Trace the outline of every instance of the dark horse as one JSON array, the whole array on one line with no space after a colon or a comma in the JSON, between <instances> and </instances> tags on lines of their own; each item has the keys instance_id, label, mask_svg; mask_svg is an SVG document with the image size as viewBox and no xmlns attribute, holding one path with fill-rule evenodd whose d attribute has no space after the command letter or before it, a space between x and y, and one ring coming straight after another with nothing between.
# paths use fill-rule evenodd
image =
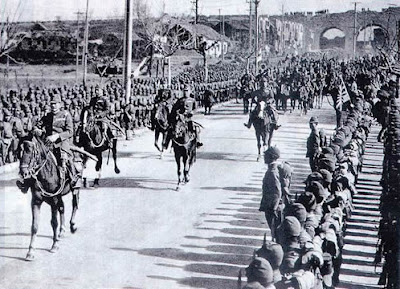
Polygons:
<instances>
[{"instance_id":1,"label":"dark horse","mask_svg":"<svg viewBox=\"0 0 400 289\"><path fill-rule=\"evenodd\" d=\"M79 190L73 190L69 178L67 178L65 173L61 172L54 155L48 146L35 136L32 136L22 141L21 149L20 170L20 175L24 178L24 183L28 185L31 190L32 196L31 205L32 215L31 239L28 253L25 260L30 261L34 260L35 241L38 230L40 210L42 203L45 202L50 205L52 216L51 223L53 230L53 244L50 252L54 253L59 249L58 244L59 238L63 237L65 230L64 205L62 197L70 192L73 194L72 204L73 208L70 223L70 229L73 234L77 229L74 221L75 215L78 208L79 194ZM60 213L60 231L57 235L58 223L57 213Z\"/></svg>"},{"instance_id":2,"label":"dark horse","mask_svg":"<svg viewBox=\"0 0 400 289\"><path fill-rule=\"evenodd\" d=\"M160 151L160 158L162 158L164 149L164 145L166 140L166 138L168 131L169 126L168 122L169 114L169 110L166 102L160 102L155 109L154 120L153 119L154 122L155 140L154 144L156 148ZM159 145L159 139L160 133L162 136L162 142L160 147Z\"/></svg>"},{"instance_id":3,"label":"dark horse","mask_svg":"<svg viewBox=\"0 0 400 289\"><path fill-rule=\"evenodd\" d=\"M270 147L276 123L269 114L265 112L265 107L266 103L264 101L260 101L255 110L251 114L252 121L255 131L257 141L258 153L257 161L259 161L261 156L261 139L263 144L264 150Z\"/></svg>"},{"instance_id":4,"label":"dark horse","mask_svg":"<svg viewBox=\"0 0 400 289\"><path fill-rule=\"evenodd\" d=\"M179 115L173 131L172 144L174 150L175 158L177 164L178 184L177 189L179 189L180 184L189 182L189 171L192 165L196 159L196 150L197 152L196 143L196 138L195 134L189 131L189 124L183 115ZM181 166L183 163L183 169L184 177L185 178L181 179Z\"/></svg>"},{"instance_id":5,"label":"dark horse","mask_svg":"<svg viewBox=\"0 0 400 289\"><path fill-rule=\"evenodd\" d=\"M116 127L121 131L123 131L119 127L110 120L106 118L97 119L93 118L89 120L85 129L79 129L77 133L79 137L78 138L77 145L82 147L87 152L97 157L97 160L95 168L98 174L94 181L94 187L99 186L99 180L103 161L102 158L102 153L107 150L111 150L114 162L114 170L118 175L120 171L117 165L117 140L113 133L111 128L112 126Z\"/></svg>"}]
</instances>

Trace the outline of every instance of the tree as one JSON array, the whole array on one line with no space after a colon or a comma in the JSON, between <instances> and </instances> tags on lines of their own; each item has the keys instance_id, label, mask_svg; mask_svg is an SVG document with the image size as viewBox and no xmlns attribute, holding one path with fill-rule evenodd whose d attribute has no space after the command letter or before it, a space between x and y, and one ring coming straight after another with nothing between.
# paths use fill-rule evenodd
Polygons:
<instances>
[{"instance_id":1,"label":"tree","mask_svg":"<svg viewBox=\"0 0 400 289\"><path fill-rule=\"evenodd\" d=\"M22 7L23 0L19 0L19 2L14 12L4 7L2 11L0 11L0 58L7 56L9 59L9 53L13 51L24 38L25 34L18 32L17 25L16 21L18 21Z\"/></svg>"},{"instance_id":2,"label":"tree","mask_svg":"<svg viewBox=\"0 0 400 289\"><path fill-rule=\"evenodd\" d=\"M172 17L165 13L164 10L165 5L163 3L163 8L158 16L154 17L150 16L148 7L146 3L140 0L137 0L136 5L136 12L141 32L139 32L140 37L145 40L145 49L149 51L149 72L151 77L151 69L154 56L159 56L162 60L163 63L168 58L174 54L178 49L188 47L193 39L189 39L186 34L188 32L178 25L182 20L178 17ZM163 77L164 75L164 66L162 63L163 71Z\"/></svg>"}]
</instances>

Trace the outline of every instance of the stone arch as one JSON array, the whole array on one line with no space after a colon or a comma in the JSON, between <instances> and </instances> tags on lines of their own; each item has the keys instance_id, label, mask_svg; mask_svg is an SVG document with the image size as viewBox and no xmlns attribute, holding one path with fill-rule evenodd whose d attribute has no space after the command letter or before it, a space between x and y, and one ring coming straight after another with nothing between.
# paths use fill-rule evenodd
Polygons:
<instances>
[{"instance_id":1,"label":"stone arch","mask_svg":"<svg viewBox=\"0 0 400 289\"><path fill-rule=\"evenodd\" d=\"M386 28L381 23L372 22L368 24L360 27L358 30L356 41L357 45L357 49L368 51L375 50L375 49L384 47L388 45L389 33Z\"/></svg>"},{"instance_id":2,"label":"stone arch","mask_svg":"<svg viewBox=\"0 0 400 289\"><path fill-rule=\"evenodd\" d=\"M332 26L324 29L319 35L319 45L320 49L338 48L345 49L346 41L346 35L345 31L336 26Z\"/></svg>"}]
</instances>

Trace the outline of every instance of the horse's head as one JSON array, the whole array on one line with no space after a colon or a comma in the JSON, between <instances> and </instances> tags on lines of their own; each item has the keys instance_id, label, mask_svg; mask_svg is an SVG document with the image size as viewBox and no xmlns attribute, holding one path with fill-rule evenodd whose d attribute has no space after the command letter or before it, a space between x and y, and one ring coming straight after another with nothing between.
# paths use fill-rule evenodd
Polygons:
<instances>
[{"instance_id":1,"label":"horse's head","mask_svg":"<svg viewBox=\"0 0 400 289\"><path fill-rule=\"evenodd\" d=\"M45 156L43 157L45 149L45 145L41 141L34 137L23 140L21 140L22 142L20 149L21 149L21 155L19 168L19 172L21 176L25 179L30 179L36 171L44 160Z\"/></svg>"}]
</instances>

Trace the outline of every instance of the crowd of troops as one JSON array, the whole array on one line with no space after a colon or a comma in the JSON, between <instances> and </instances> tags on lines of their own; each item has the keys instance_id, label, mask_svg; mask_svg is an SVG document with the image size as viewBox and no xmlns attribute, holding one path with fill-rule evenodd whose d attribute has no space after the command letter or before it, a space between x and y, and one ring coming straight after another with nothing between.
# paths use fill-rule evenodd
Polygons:
<instances>
[{"instance_id":1,"label":"crowd of troops","mask_svg":"<svg viewBox=\"0 0 400 289\"><path fill-rule=\"evenodd\" d=\"M356 186L362 167L366 143L374 118L383 126L377 141L384 141L385 153L381 184L383 188L380 208L382 216L379 231L379 243L375 260L376 265L385 259L379 283L387 288L397 288L399 281L397 277L399 270L396 260L398 254L399 230L398 196L400 185L399 170L400 160L400 106L397 80L392 77L390 71L381 69L385 62L381 56L354 60L346 63L328 59L323 65L325 72L324 85L340 85L344 84L349 95L348 101L339 98L344 96L333 95L333 105L337 114L337 127L333 135L328 138L325 132L318 127L318 117L311 117L309 123L311 132L307 142L307 154L312 172L305 181L305 191L299 195L290 194L290 180L292 172L289 164L279 161L281 153L277 147L271 147L265 151L265 161L268 166L262 185L262 198L259 210L264 212L271 234L271 241L267 241L265 235L262 247L254 253L253 260L246 269L247 284L243 288L247 289L256 288L300 288L304 289L319 288L333 288L339 284L339 279L347 220L351 217L353 209L353 198L357 193Z\"/></svg>"},{"instance_id":2,"label":"crowd of troops","mask_svg":"<svg viewBox=\"0 0 400 289\"><path fill-rule=\"evenodd\" d=\"M309 122L311 132L307 142L307 154L312 172L305 181L305 191L295 196L289 192L292 170L289 164L277 162L282 154L277 147L270 147L266 150L264 159L268 167L263 180L260 211L264 212L272 237L271 241L264 240L262 247L256 252L252 262L246 270L247 282L244 288L300 288L304 289L319 288L332 288L338 285L346 223L353 210L352 199L357 192L356 185L362 166L366 140L370 131L373 116L383 126L378 138L385 143L384 171L382 181L383 190L381 210L383 218L380 227L380 244L376 260L380 261L379 256L384 256L386 261L380 283L394 289L397 284L396 272L388 269L396 265L398 235L397 208L399 181L399 141L400 119L398 99L398 82L392 78L390 69L380 69L385 63L383 57L367 57L346 62L335 59L324 59L316 60L294 57L264 71L255 77L246 74L240 79L241 71L232 66L227 66L226 70L220 67L209 75L213 82L205 83L199 80L204 76L201 70L188 70L174 79L170 89L165 89L165 81L138 79L133 82L133 95L126 104L123 86L117 81L111 82L102 88L77 86L46 89L36 88L18 92L11 91L1 97L1 123L2 147L14 146L14 139L21 138L28 131L42 122L44 117L52 111L54 120L70 119L68 128L69 134L83 124L82 108L93 106L107 114L107 118L125 130L145 126L152 127L155 105L167 99L171 101L171 106L183 111L190 117L185 108L186 99L181 107L176 99L192 98L194 107L203 104L205 95L209 94L220 101L227 100L244 91L253 91L257 88L255 84L261 78L261 89L267 100L274 98L277 108L285 110L289 98L293 110L297 105L304 114L310 108L320 105L322 95L331 94L337 117L337 129L329 140L323 130L318 129L318 118L312 117ZM55 141L64 138L64 130L58 133L53 121L53 127L44 130L50 129L49 139ZM2 150L2 163L16 160L14 156ZM53 110L59 104L59 109Z\"/></svg>"},{"instance_id":3,"label":"crowd of troops","mask_svg":"<svg viewBox=\"0 0 400 289\"><path fill-rule=\"evenodd\" d=\"M82 109L92 106L99 100L107 114L108 118L124 130L126 137L130 139L135 129L152 126L152 117L157 99L166 87L166 79L133 79L132 88L132 95L127 100L123 86L119 80L112 81L101 87L97 85L88 86L78 85L47 88L30 86L27 90L11 90L1 94L0 105L0 166L17 160L17 148L19 139L29 131L47 114L51 111L50 101L56 96L61 98L61 106L60 110L69 112L71 116L75 133L82 122ZM173 79L169 90L174 102L183 96L185 84L191 86L191 95L195 100L197 108L203 106L205 91L212 91L213 103L223 102L236 95L236 81L232 76L234 67L222 68L213 65L210 70L210 75L214 81L208 82L199 81L195 83L193 79L186 76L188 72L184 71L183 76L178 76ZM192 71L197 78L197 73Z\"/></svg>"}]
</instances>

